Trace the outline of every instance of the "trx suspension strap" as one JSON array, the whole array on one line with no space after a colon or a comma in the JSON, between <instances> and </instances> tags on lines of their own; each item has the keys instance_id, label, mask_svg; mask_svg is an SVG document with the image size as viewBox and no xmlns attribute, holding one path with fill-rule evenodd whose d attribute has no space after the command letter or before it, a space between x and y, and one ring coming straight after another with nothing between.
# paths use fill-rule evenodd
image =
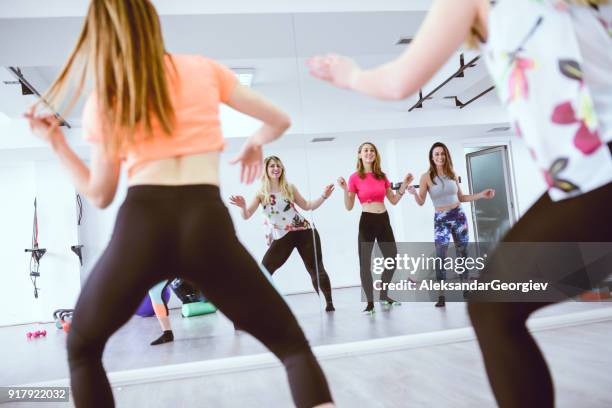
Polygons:
<instances>
[{"instance_id":1,"label":"trx suspension strap","mask_svg":"<svg viewBox=\"0 0 612 408\"><path fill-rule=\"evenodd\" d=\"M34 287L34 297L38 299L38 293L39 289L37 286L37 279L40 275L39 269L40 261L43 256L46 252L46 248L39 248L38 237L37 209L37 202L35 197L34 204L34 218L33 222L32 245L31 249L25 249L25 252L31 252L30 267L30 277Z\"/></svg>"},{"instance_id":2,"label":"trx suspension strap","mask_svg":"<svg viewBox=\"0 0 612 408\"><path fill-rule=\"evenodd\" d=\"M77 227L81 225L82 218L83 214L83 210L82 201L80 196L77 192L76 196L77 210ZM83 264L82 255L82 251L83 245L79 244L77 245L73 245L70 247L73 252L78 256L81 267Z\"/></svg>"}]
</instances>

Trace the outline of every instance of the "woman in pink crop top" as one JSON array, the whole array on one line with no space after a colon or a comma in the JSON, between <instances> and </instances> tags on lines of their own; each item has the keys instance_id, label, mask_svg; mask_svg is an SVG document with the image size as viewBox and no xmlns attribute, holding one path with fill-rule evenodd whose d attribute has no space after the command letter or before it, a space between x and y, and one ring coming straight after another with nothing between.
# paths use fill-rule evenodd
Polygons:
<instances>
[{"instance_id":1,"label":"woman in pink crop top","mask_svg":"<svg viewBox=\"0 0 612 408\"><path fill-rule=\"evenodd\" d=\"M362 212L359 225L358 247L361 283L368 304L363 312L370 313L374 311L374 283L371 268L371 256L376 240L379 244L384 257L395 259L397 252L393 231L390 222L384 203L385 196L392 205L396 205L401 199L406 189L414 178L411 174L406 175L398 192L394 192L391 188L391 184L381 169L381 159L375 144L366 141L358 147L357 171L350 176L348 186L344 178L338 178L338 184L344 191L345 208L349 211L353 209L356 195L362 205ZM396 267L386 268L382 275L382 284L380 292L380 301L392 304L397 303L388 296L386 285L391 282Z\"/></svg>"},{"instance_id":2,"label":"woman in pink crop top","mask_svg":"<svg viewBox=\"0 0 612 408\"><path fill-rule=\"evenodd\" d=\"M66 345L75 407L114 407L113 395L102 362L103 351L109 337L128 321L149 289L157 282L178 276L195 283L209 300L239 327L263 342L285 365L295 405L302 408L317 406L332 407L331 396L323 373L290 309L237 238L227 209L220 198L218 169L219 153L223 146L218 113L220 104L224 103L264 123L245 143L235 162L242 166L241 179L251 182L260 174L262 165L262 145L280 137L290 124L288 116L254 92L240 85L230 70L215 61L194 55L171 55L165 52L159 18L151 2L147 0L96 0L91 2L76 46L63 70L42 100L58 111L62 92L68 89L72 78L80 85L71 101L77 100L89 73L96 90L88 100L84 111L83 130L91 145L91 169L68 146L55 114L36 114L34 108L27 114L32 130L48 142L72 178L78 191L98 207L104 208L113 201L122 164L128 168L130 188L118 214L111 240L86 281L77 302Z\"/></svg>"},{"instance_id":3,"label":"woman in pink crop top","mask_svg":"<svg viewBox=\"0 0 612 408\"><path fill-rule=\"evenodd\" d=\"M266 228L266 239L269 246L262 260L262 264L272 276L285 263L296 248L310 276L314 289L318 294L320 286L326 301L326 312L335 311L332 299L331 283L323 264L320 236L318 232L310 222L297 211L296 205L306 211L315 210L321 206L333 192L334 185L330 184L325 187L321 196L313 200L306 200L294 185L287 182L285 167L278 156L269 156L264 161L264 172L262 176L262 186L247 208L244 196L236 195L230 197L230 203L240 208L243 219L248 220L256 211L261 204L263 209L264 221Z\"/></svg>"}]
</instances>

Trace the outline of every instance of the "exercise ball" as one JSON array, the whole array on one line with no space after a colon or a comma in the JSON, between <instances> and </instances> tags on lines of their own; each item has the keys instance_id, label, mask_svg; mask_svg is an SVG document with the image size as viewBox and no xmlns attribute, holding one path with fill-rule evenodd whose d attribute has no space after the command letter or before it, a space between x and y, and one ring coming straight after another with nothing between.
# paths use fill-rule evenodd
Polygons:
<instances>
[{"instance_id":1,"label":"exercise ball","mask_svg":"<svg viewBox=\"0 0 612 408\"><path fill-rule=\"evenodd\" d=\"M145 317L154 316L155 314L150 297L147 293L146 298L144 298L136 312L137 316ZM167 305L170 298L170 290L167 285L162 292L162 298Z\"/></svg>"}]
</instances>

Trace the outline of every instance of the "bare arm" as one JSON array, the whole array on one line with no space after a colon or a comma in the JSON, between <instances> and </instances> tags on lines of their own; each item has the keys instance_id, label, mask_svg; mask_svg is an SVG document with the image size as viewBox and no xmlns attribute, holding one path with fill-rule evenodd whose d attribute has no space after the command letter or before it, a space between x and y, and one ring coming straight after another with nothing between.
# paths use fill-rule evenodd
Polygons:
<instances>
[{"instance_id":1,"label":"bare arm","mask_svg":"<svg viewBox=\"0 0 612 408\"><path fill-rule=\"evenodd\" d=\"M389 187L386 191L386 197L392 205L396 205L401 199L403 196L403 194L399 192L396 192Z\"/></svg>"},{"instance_id":2,"label":"bare arm","mask_svg":"<svg viewBox=\"0 0 612 408\"><path fill-rule=\"evenodd\" d=\"M458 197L460 202L470 202L485 198L489 199L493 198L495 194L495 190L491 189L486 189L478 193L468 195L464 195L459 184L457 180L456 182L458 187Z\"/></svg>"},{"instance_id":3,"label":"bare arm","mask_svg":"<svg viewBox=\"0 0 612 408\"><path fill-rule=\"evenodd\" d=\"M326 186L325 190L321 196L313 200L307 201L303 197L299 192L297 188L293 184L292 186L295 203L301 208L307 211L310 210L315 210L321 206L323 202L327 199L333 190L333 185Z\"/></svg>"},{"instance_id":4,"label":"bare arm","mask_svg":"<svg viewBox=\"0 0 612 408\"><path fill-rule=\"evenodd\" d=\"M414 188L409 189L409 191L415 198L415 200L420 207L425 204L426 197L428 190L428 180L429 178L427 174L423 174L420 179L419 184L419 189L418 193Z\"/></svg>"},{"instance_id":5,"label":"bare arm","mask_svg":"<svg viewBox=\"0 0 612 408\"><path fill-rule=\"evenodd\" d=\"M230 196L230 203L241 208L241 215L244 220L248 220L254 214L261 203L261 197L258 195L256 195L247 207L246 202L243 196L238 195L236 196Z\"/></svg>"},{"instance_id":6,"label":"bare arm","mask_svg":"<svg viewBox=\"0 0 612 408\"><path fill-rule=\"evenodd\" d=\"M277 139L290 127L291 123L289 116L266 99L262 97L254 91L238 83L233 90L227 105L245 114L262 121L263 125L247 139L240 152L230 163L241 163L241 181L251 184L254 180L261 175L263 163L263 154L261 148L263 144L269 143Z\"/></svg>"},{"instance_id":7,"label":"bare arm","mask_svg":"<svg viewBox=\"0 0 612 408\"><path fill-rule=\"evenodd\" d=\"M408 173L403 180L397 192L395 192L390 188L387 189L386 194L387 199L391 202L392 205L396 205L401 199L405 193L406 190L414 178L412 174Z\"/></svg>"},{"instance_id":8,"label":"bare arm","mask_svg":"<svg viewBox=\"0 0 612 408\"><path fill-rule=\"evenodd\" d=\"M93 144L91 148L91 169L88 168L69 146L56 118L52 115L45 115L35 116L33 109L26 116L30 123L31 130L45 140L49 142L54 152L62 165L68 172L77 191L85 197L97 207L105 208L113 201L117 188L120 170L120 160L109 158L101 144Z\"/></svg>"},{"instance_id":9,"label":"bare arm","mask_svg":"<svg viewBox=\"0 0 612 408\"><path fill-rule=\"evenodd\" d=\"M479 0L436 0L411 44L397 59L370 70L362 70L349 58L333 55L312 58L308 63L314 76L331 82L340 87L352 89L370 96L381 99L395 100L404 99L415 93L429 81L465 40L478 17Z\"/></svg>"},{"instance_id":10,"label":"bare arm","mask_svg":"<svg viewBox=\"0 0 612 408\"><path fill-rule=\"evenodd\" d=\"M349 211L351 211L354 206L356 193L352 192L349 191L347 184L344 178L343 177L339 177L337 181L339 186L343 190L344 194L344 200L345 208Z\"/></svg>"},{"instance_id":11,"label":"bare arm","mask_svg":"<svg viewBox=\"0 0 612 408\"><path fill-rule=\"evenodd\" d=\"M231 95L227 105L240 112L257 119L263 122L262 126L249 138L253 143L261 145L272 142L277 139L290 127L291 123L290 117L279 108L253 90L238 83L235 87Z\"/></svg>"}]
</instances>

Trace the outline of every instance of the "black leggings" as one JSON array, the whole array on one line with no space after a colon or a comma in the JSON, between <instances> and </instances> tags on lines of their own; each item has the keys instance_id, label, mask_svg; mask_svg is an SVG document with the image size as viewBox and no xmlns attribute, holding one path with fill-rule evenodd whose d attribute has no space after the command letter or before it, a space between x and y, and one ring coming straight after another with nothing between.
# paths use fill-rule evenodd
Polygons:
<instances>
[{"instance_id":1,"label":"black leggings","mask_svg":"<svg viewBox=\"0 0 612 408\"><path fill-rule=\"evenodd\" d=\"M289 232L281 238L273 241L263 258L262 263L271 275L285 263L296 247L311 278L314 289L318 294L319 290L319 284L327 303L332 303L331 287L329 277L323 265L320 237L317 230L306 229L306 230L293 231ZM318 271L318 280L317 277L317 269Z\"/></svg>"},{"instance_id":2,"label":"black leggings","mask_svg":"<svg viewBox=\"0 0 612 408\"><path fill-rule=\"evenodd\" d=\"M554 302L541 303L526 302L522 303L470 303L468 309L480 346L491 386L500 407L531 407L546 408L554 406L554 393L552 381L547 365L534 339L526 328L526 321L533 312ZM580 196L554 203L546 193L534 204L504 238L503 242L548 242L569 243L590 242L603 243L612 242L612 184ZM528 281L539 276L538 264L549 262L551 256L537 258L538 253L528 254L538 261L521 268L504 268L504 264L496 263L496 255L494 252L482 275L486 280L497 279L504 281ZM573 280L581 284L565 285L560 276L555 284L562 285L565 296L577 296L584 288L585 279L592 286L605 279L612 271L612 260L609 254L598 261L598 266L589 269L588 278ZM566 257L565 253L558 253L558 257ZM577 272L582 274L586 272L583 268Z\"/></svg>"},{"instance_id":3,"label":"black leggings","mask_svg":"<svg viewBox=\"0 0 612 408\"><path fill-rule=\"evenodd\" d=\"M361 283L367 302L373 302L373 280L371 268L371 257L374 246L374 242L378 241L379 246L384 257L396 259L397 249L393 232L387 212L379 214L374 213L362 212L359 224L358 247L360 266ZM384 270L382 274L382 282L387 283L391 282L395 269L394 263L393 266ZM380 294L380 300L387 300L387 290L383 289Z\"/></svg>"},{"instance_id":4,"label":"black leggings","mask_svg":"<svg viewBox=\"0 0 612 408\"><path fill-rule=\"evenodd\" d=\"M67 342L73 396L76 407L113 407L114 403L111 389L102 362L102 354L108 338L131 318L148 289L161 280L182 277L196 284L208 299L242 329L253 335L272 351L284 363L295 405L304 408L331 401L331 397L325 377L299 325L285 302L263 274L257 264L237 239L229 213L220 198L218 187L210 185L189 185L185 186L138 186L129 188L127 196L118 213L114 230L110 242L83 287L77 303Z\"/></svg>"}]
</instances>

